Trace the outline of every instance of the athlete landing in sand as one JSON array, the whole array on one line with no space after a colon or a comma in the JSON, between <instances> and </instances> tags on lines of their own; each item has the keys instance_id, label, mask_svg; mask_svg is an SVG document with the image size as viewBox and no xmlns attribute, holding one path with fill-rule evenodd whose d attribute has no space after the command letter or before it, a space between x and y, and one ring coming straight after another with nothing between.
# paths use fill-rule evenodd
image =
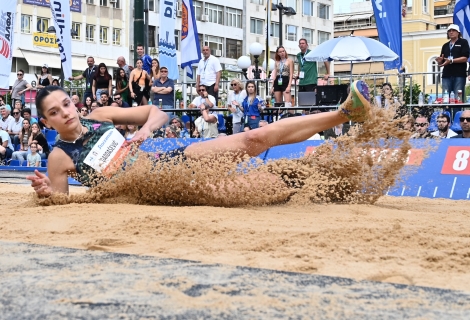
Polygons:
<instances>
[{"instance_id":1,"label":"athlete landing in sand","mask_svg":"<svg viewBox=\"0 0 470 320\"><path fill-rule=\"evenodd\" d=\"M162 127L168 120L168 116L157 108L150 106L142 106L135 108L115 108L105 107L94 110L87 118L81 118L70 98L62 88L49 86L41 90L36 98L36 106L44 124L48 127L53 127L60 135L60 140L50 155L48 161L48 177L36 170L35 175L27 177L39 197L49 197L53 192L68 193L68 176L74 173L85 186L89 183L89 175L95 170L101 172L94 159L98 157L94 146L103 144L102 140L112 135L115 124L129 125L142 125L142 127L130 141L123 141L122 148L127 148L134 143L140 143L149 137L153 131ZM362 122L367 119L370 111L369 96L367 85L361 81L357 81L352 84L350 95L337 111L284 119L264 127L246 132L189 145L177 153L189 159L199 159L204 157L230 153L236 161L241 161L245 155L256 156L270 148L279 145L301 142L319 132L335 126L348 120ZM208 109L202 109L202 113L208 113ZM108 151L103 157L109 155Z\"/></svg>"}]
</instances>

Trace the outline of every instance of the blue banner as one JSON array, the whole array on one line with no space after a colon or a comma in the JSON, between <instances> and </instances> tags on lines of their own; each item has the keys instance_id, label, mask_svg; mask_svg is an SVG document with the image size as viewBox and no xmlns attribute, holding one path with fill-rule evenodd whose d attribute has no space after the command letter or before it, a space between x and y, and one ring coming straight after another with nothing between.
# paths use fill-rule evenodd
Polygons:
<instances>
[{"instance_id":1,"label":"blue banner","mask_svg":"<svg viewBox=\"0 0 470 320\"><path fill-rule=\"evenodd\" d=\"M177 0L166 0L164 1L160 1L160 10L159 49L159 59L160 67L166 67L168 70L168 78L176 81L179 77L179 73L177 61L175 38L174 34L176 25L176 18Z\"/></svg>"},{"instance_id":2,"label":"blue banner","mask_svg":"<svg viewBox=\"0 0 470 320\"><path fill-rule=\"evenodd\" d=\"M468 41L470 41L470 0L456 0L453 16L453 23L459 26L462 37Z\"/></svg>"},{"instance_id":3,"label":"blue banner","mask_svg":"<svg viewBox=\"0 0 470 320\"><path fill-rule=\"evenodd\" d=\"M50 7L50 0L23 0L23 3L26 4L37 5L39 6ZM70 4L70 11L77 12L81 12L81 0L69 0Z\"/></svg>"},{"instance_id":4,"label":"blue banner","mask_svg":"<svg viewBox=\"0 0 470 320\"><path fill-rule=\"evenodd\" d=\"M397 69L400 70L402 66L402 0L373 0L372 3L380 42L387 46L399 56L397 60L384 63L385 70Z\"/></svg>"},{"instance_id":5,"label":"blue banner","mask_svg":"<svg viewBox=\"0 0 470 320\"><path fill-rule=\"evenodd\" d=\"M201 49L199 40L198 36L198 32L196 23L195 12L192 0L182 0L182 18L181 51L181 68L185 70L188 76L193 80L193 74L192 65L196 64L200 61L201 57Z\"/></svg>"}]
</instances>

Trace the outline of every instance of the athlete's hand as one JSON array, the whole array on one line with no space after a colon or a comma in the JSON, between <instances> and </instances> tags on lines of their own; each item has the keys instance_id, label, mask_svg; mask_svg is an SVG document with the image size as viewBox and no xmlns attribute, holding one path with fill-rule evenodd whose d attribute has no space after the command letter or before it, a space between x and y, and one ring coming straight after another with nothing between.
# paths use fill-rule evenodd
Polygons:
<instances>
[{"instance_id":1,"label":"athlete's hand","mask_svg":"<svg viewBox=\"0 0 470 320\"><path fill-rule=\"evenodd\" d=\"M138 131L137 131L134 137L130 140L124 142L123 147L128 146L135 143L138 145L142 144L141 143L152 135L152 132L144 127L143 127Z\"/></svg>"},{"instance_id":2,"label":"athlete's hand","mask_svg":"<svg viewBox=\"0 0 470 320\"><path fill-rule=\"evenodd\" d=\"M33 176L27 176L26 179L31 181L31 185L34 189L38 196L45 197L50 196L52 193L52 189L50 186L51 183L50 180L45 174L41 173L37 170L34 171L35 175Z\"/></svg>"}]
</instances>

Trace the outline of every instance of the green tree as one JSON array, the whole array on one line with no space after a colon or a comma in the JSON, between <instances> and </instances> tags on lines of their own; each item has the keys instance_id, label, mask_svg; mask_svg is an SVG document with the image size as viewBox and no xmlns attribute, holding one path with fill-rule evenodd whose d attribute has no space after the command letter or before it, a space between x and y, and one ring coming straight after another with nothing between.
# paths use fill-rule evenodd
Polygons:
<instances>
[{"instance_id":1,"label":"green tree","mask_svg":"<svg viewBox=\"0 0 470 320\"><path fill-rule=\"evenodd\" d=\"M68 80L64 80L64 89L70 93L75 92L73 93L78 93L82 98L84 93L86 82L85 84L86 79L82 79L80 80L74 80L70 81ZM72 76L74 77L78 76L82 74L81 72L73 72Z\"/></svg>"}]
</instances>

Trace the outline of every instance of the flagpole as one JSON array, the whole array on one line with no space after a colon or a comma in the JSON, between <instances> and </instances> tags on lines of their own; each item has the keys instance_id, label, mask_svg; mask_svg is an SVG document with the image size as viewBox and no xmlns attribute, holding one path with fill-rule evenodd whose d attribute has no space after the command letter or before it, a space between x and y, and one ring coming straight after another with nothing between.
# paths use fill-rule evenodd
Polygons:
<instances>
[{"instance_id":1,"label":"flagpole","mask_svg":"<svg viewBox=\"0 0 470 320\"><path fill-rule=\"evenodd\" d=\"M266 30L266 42L265 59L266 71L265 69L266 74L265 99L269 94L269 65L270 53L269 44L270 34L271 20L271 16L272 0L267 0L266 5L266 14L267 20L266 18L267 23Z\"/></svg>"}]
</instances>

